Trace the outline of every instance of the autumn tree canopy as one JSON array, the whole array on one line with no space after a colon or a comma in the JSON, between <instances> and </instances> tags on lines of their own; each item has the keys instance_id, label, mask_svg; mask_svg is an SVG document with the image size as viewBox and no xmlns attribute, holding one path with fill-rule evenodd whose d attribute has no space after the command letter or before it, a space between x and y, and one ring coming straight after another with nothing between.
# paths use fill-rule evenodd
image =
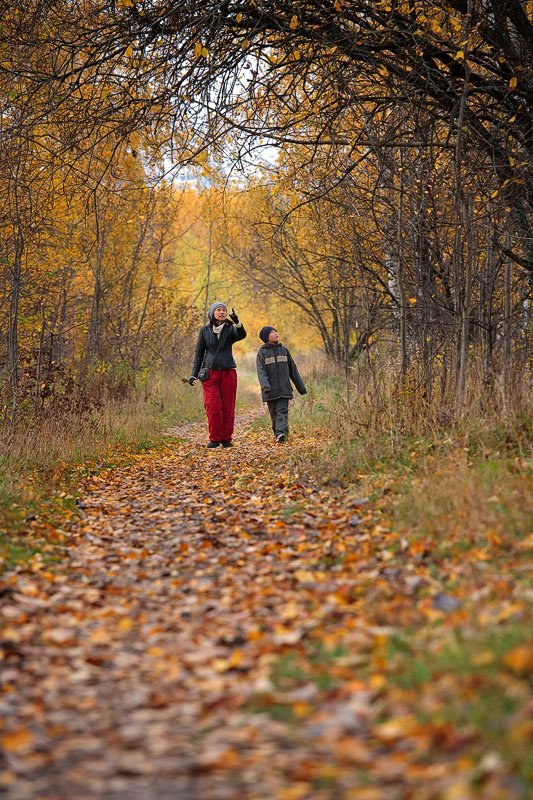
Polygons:
<instances>
[{"instance_id":1,"label":"autumn tree canopy","mask_svg":"<svg viewBox=\"0 0 533 800\"><path fill-rule=\"evenodd\" d=\"M256 146L263 142L305 141L315 147L334 145L348 149L356 144L341 126L348 108L370 115L387 108L423 109L424 113L442 122L447 132L445 144L454 145L460 112L466 150L481 149L493 169L496 186L510 207L518 237L512 256L532 272L531 223L533 200L531 189L533 84L531 80L533 37L530 3L525 0L464 0L427 2L389 0L277 2L214 2L121 0L62 5L54 2L24 3L12 8L2 29L3 74L11 79L10 102L26 104L25 126L47 126L54 116L61 120L61 134L49 147L72 160L90 132L124 141L134 129L144 128L147 145L167 146L178 160L196 159L207 145L230 151L238 135L242 146ZM402 146L402 131L391 131L389 144Z\"/></svg>"}]
</instances>

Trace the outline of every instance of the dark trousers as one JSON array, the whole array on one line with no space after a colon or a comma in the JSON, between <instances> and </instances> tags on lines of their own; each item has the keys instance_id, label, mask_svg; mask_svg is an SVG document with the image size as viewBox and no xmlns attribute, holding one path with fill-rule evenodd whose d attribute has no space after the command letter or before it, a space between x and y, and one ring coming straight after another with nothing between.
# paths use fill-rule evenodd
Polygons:
<instances>
[{"instance_id":1,"label":"dark trousers","mask_svg":"<svg viewBox=\"0 0 533 800\"><path fill-rule=\"evenodd\" d=\"M288 435L289 429L288 422L289 398L279 398L279 399L267 401L268 408L272 422L272 428L275 436L282 434Z\"/></svg>"},{"instance_id":2,"label":"dark trousers","mask_svg":"<svg viewBox=\"0 0 533 800\"><path fill-rule=\"evenodd\" d=\"M236 393L237 385L237 373L235 369L226 370L210 370L210 378L203 383L204 405L207 414L209 430L209 437L211 441L230 441L233 436Z\"/></svg>"}]
</instances>

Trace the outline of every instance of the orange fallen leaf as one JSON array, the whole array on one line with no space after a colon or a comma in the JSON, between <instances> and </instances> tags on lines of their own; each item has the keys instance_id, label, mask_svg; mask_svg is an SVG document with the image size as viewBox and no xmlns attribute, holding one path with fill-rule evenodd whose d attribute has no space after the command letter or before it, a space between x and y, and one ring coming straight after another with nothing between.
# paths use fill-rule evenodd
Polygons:
<instances>
[{"instance_id":1,"label":"orange fallen leaf","mask_svg":"<svg viewBox=\"0 0 533 800\"><path fill-rule=\"evenodd\" d=\"M29 729L25 728L19 728L11 732L5 734L1 737L0 741L4 750L9 753L17 754L22 754L26 753L30 750L34 740L33 735Z\"/></svg>"},{"instance_id":2,"label":"orange fallen leaf","mask_svg":"<svg viewBox=\"0 0 533 800\"><path fill-rule=\"evenodd\" d=\"M289 786L281 788L279 795L280 800L302 800L302 798L309 796L309 792L312 786L308 783L298 782Z\"/></svg>"},{"instance_id":3,"label":"orange fallen leaf","mask_svg":"<svg viewBox=\"0 0 533 800\"><path fill-rule=\"evenodd\" d=\"M502 661L516 674L533 674L533 641L531 642L517 647L505 654Z\"/></svg>"},{"instance_id":4,"label":"orange fallen leaf","mask_svg":"<svg viewBox=\"0 0 533 800\"><path fill-rule=\"evenodd\" d=\"M338 742L336 746L336 752L340 760L350 764L363 767L369 765L372 761L373 756L369 748L361 741L354 737L345 737Z\"/></svg>"}]
</instances>

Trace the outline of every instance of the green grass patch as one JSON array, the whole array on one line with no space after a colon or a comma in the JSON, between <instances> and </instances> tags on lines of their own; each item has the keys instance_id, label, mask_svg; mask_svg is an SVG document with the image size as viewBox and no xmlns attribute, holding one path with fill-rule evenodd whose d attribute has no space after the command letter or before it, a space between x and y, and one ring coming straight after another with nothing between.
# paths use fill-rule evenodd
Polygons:
<instances>
[{"instance_id":1,"label":"green grass patch","mask_svg":"<svg viewBox=\"0 0 533 800\"><path fill-rule=\"evenodd\" d=\"M315 640L304 650L289 650L276 657L271 664L270 680L277 695L277 699L268 693L260 693L249 702L247 709L253 713L266 713L280 721L296 723L303 713L297 702L290 698L291 692L309 684L315 684L320 693L327 693L335 689L339 684L339 679L334 673L334 665L350 651L339 645L329 649L319 640ZM288 693L286 702L279 696Z\"/></svg>"},{"instance_id":2,"label":"green grass patch","mask_svg":"<svg viewBox=\"0 0 533 800\"><path fill-rule=\"evenodd\" d=\"M530 750L530 738L533 732L528 710L533 670L527 660L527 651L532 645L533 625L530 615L527 620L511 620L489 630L477 629L449 632L435 630L433 639L428 641L429 633L425 631L423 637L416 631L390 637L386 650L386 674L388 687L393 686L404 691L403 704L424 724L452 724L456 729L474 730L479 741L483 743L480 752L498 751L520 779L529 783L533 780L533 761Z\"/></svg>"}]
</instances>

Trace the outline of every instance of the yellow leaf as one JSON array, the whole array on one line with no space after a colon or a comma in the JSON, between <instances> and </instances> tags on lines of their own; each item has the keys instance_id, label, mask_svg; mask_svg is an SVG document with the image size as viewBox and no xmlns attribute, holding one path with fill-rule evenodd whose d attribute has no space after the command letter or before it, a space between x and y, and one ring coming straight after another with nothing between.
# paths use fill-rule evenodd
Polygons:
<instances>
[{"instance_id":1,"label":"yellow leaf","mask_svg":"<svg viewBox=\"0 0 533 800\"><path fill-rule=\"evenodd\" d=\"M315 578L315 574L313 572L305 570L295 570L294 576L300 583L314 582Z\"/></svg>"},{"instance_id":2,"label":"yellow leaf","mask_svg":"<svg viewBox=\"0 0 533 800\"><path fill-rule=\"evenodd\" d=\"M129 58L133 55L133 49L132 45L129 45L126 50L125 52L125 56Z\"/></svg>"},{"instance_id":3,"label":"yellow leaf","mask_svg":"<svg viewBox=\"0 0 533 800\"><path fill-rule=\"evenodd\" d=\"M243 51L247 49L250 45L250 41L246 39L247 40L244 40L241 46L241 48Z\"/></svg>"},{"instance_id":4,"label":"yellow leaf","mask_svg":"<svg viewBox=\"0 0 533 800\"><path fill-rule=\"evenodd\" d=\"M341 10L341 6L339 0L335 0L334 7L334 9L338 12L342 11Z\"/></svg>"},{"instance_id":5,"label":"yellow leaf","mask_svg":"<svg viewBox=\"0 0 533 800\"><path fill-rule=\"evenodd\" d=\"M200 43L196 43L194 53L195 58L198 59L202 53L202 46Z\"/></svg>"},{"instance_id":6,"label":"yellow leaf","mask_svg":"<svg viewBox=\"0 0 533 800\"><path fill-rule=\"evenodd\" d=\"M218 673L222 673L226 672L232 668L232 665L230 659L217 658L212 661L212 668Z\"/></svg>"},{"instance_id":7,"label":"yellow leaf","mask_svg":"<svg viewBox=\"0 0 533 800\"><path fill-rule=\"evenodd\" d=\"M528 550L533 550L533 533L532 533L523 540L517 546L519 550L527 551Z\"/></svg>"},{"instance_id":8,"label":"yellow leaf","mask_svg":"<svg viewBox=\"0 0 533 800\"><path fill-rule=\"evenodd\" d=\"M309 792L312 786L308 783L302 782L296 782L288 786L280 789L278 796L281 800L301 800L306 797L310 797Z\"/></svg>"},{"instance_id":9,"label":"yellow leaf","mask_svg":"<svg viewBox=\"0 0 533 800\"><path fill-rule=\"evenodd\" d=\"M386 677L382 674L378 673L374 673L369 678L369 684L375 691L379 691L385 687L387 683Z\"/></svg>"},{"instance_id":10,"label":"yellow leaf","mask_svg":"<svg viewBox=\"0 0 533 800\"><path fill-rule=\"evenodd\" d=\"M458 52L457 50L456 57L458 59L464 59L465 55L463 50L459 50Z\"/></svg>"},{"instance_id":11,"label":"yellow leaf","mask_svg":"<svg viewBox=\"0 0 533 800\"><path fill-rule=\"evenodd\" d=\"M509 86L511 89L515 89L517 85L517 79L518 78L514 77L509 81Z\"/></svg>"},{"instance_id":12,"label":"yellow leaf","mask_svg":"<svg viewBox=\"0 0 533 800\"><path fill-rule=\"evenodd\" d=\"M295 60L299 60L300 58L300 52L297 50L296 49L293 53L293 56Z\"/></svg>"},{"instance_id":13,"label":"yellow leaf","mask_svg":"<svg viewBox=\"0 0 533 800\"><path fill-rule=\"evenodd\" d=\"M124 617L118 622L117 629L122 632L126 632L130 630L133 626L133 621L128 617Z\"/></svg>"},{"instance_id":14,"label":"yellow leaf","mask_svg":"<svg viewBox=\"0 0 533 800\"><path fill-rule=\"evenodd\" d=\"M483 667L494 662L495 658L495 654L490 651L483 651L474 655L471 660L473 665L479 667Z\"/></svg>"},{"instance_id":15,"label":"yellow leaf","mask_svg":"<svg viewBox=\"0 0 533 800\"><path fill-rule=\"evenodd\" d=\"M470 781L464 778L458 778L453 781L446 790L445 794L443 796L443 800L470 800L473 796L471 790Z\"/></svg>"},{"instance_id":16,"label":"yellow leaf","mask_svg":"<svg viewBox=\"0 0 533 800\"><path fill-rule=\"evenodd\" d=\"M206 59L209 53L207 48L205 47L203 47L201 51L201 55Z\"/></svg>"},{"instance_id":17,"label":"yellow leaf","mask_svg":"<svg viewBox=\"0 0 533 800\"><path fill-rule=\"evenodd\" d=\"M409 714L391 719L378 725L374 729L375 734L381 741L390 741L401 738L406 735L413 732L417 726L415 718Z\"/></svg>"},{"instance_id":18,"label":"yellow leaf","mask_svg":"<svg viewBox=\"0 0 533 800\"><path fill-rule=\"evenodd\" d=\"M236 16L236 20L238 24L239 23L242 21L242 13L239 12Z\"/></svg>"},{"instance_id":19,"label":"yellow leaf","mask_svg":"<svg viewBox=\"0 0 533 800\"><path fill-rule=\"evenodd\" d=\"M298 17L296 14L292 16L290 23L290 28L293 29L297 28L299 23Z\"/></svg>"}]
</instances>

